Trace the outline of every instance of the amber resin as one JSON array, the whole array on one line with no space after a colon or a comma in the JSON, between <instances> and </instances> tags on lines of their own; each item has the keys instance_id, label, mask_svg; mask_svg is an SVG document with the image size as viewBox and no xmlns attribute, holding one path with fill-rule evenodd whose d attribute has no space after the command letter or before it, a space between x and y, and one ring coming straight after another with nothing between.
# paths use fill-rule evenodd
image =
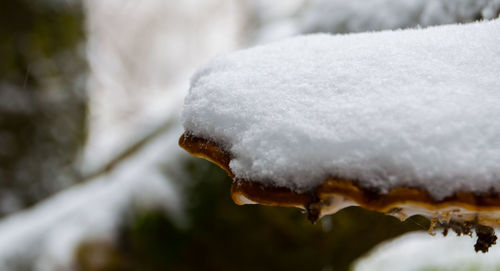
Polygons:
<instances>
[{"instance_id":1,"label":"amber resin","mask_svg":"<svg viewBox=\"0 0 500 271\"><path fill-rule=\"evenodd\" d=\"M231 196L236 204L259 204L273 206L295 207L307 210L309 219L315 221L325 215L332 214L344 208L351 206L360 206L367 209L392 215L402 220L413 215L422 215L431 219L431 227L428 232L433 233L435 224L443 227L445 232L451 229L459 233L469 234L472 230L476 231L479 239L475 247L477 251L487 251L489 247L497 241L492 228L500 225L500 194L494 192L478 194L469 192L458 192L451 196L437 201L427 192L421 189L409 187L395 187L387 193L378 193L362 187L355 181L338 178L328 178L320 185L311 191L298 193L285 187L274 187L250 180L236 179L229 166L231 154L219 146L223 145L210 140L184 133L179 140L179 145L194 156L206 159L216 164L227 172L234 181L231 190Z\"/></svg>"}]
</instances>

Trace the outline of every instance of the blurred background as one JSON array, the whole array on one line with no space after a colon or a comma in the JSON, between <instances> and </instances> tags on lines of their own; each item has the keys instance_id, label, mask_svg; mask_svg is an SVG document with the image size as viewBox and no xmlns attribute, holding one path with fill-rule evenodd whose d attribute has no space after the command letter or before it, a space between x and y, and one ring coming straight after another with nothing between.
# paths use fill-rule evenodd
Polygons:
<instances>
[{"instance_id":1,"label":"blurred background","mask_svg":"<svg viewBox=\"0 0 500 271\"><path fill-rule=\"evenodd\" d=\"M3 2L0 13L0 270L312 270L500 270L500 249L494 247L485 255L473 252L474 239L433 236L426 234L429 222L421 217L411 217L403 223L392 217L352 207L311 225L300 210L259 206L237 206L231 201L229 192L231 181L222 170L203 160L191 157L176 145L183 131L179 118L191 74L201 65L215 55L296 35L320 32L343 33L428 26L497 18L500 12L500 0L239 0L142 0L14 0Z\"/></svg>"}]
</instances>

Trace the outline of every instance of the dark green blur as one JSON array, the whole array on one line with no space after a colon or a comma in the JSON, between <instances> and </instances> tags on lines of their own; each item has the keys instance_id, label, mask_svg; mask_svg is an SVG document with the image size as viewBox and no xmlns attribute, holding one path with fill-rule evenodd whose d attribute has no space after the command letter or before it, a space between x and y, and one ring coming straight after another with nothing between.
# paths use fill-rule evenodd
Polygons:
<instances>
[{"instance_id":1,"label":"dark green blur","mask_svg":"<svg viewBox=\"0 0 500 271\"><path fill-rule=\"evenodd\" d=\"M75 183L78 177L72 165L74 159L85 139L86 133L86 101L85 88L86 68L84 52L84 24L82 8L78 1L68 1L44 0L37 1L25 0L3 1L0 10L0 215L12 212L29 205Z\"/></svg>"},{"instance_id":2,"label":"dark green blur","mask_svg":"<svg viewBox=\"0 0 500 271\"><path fill-rule=\"evenodd\" d=\"M193 182L186 192L187 209L189 222L188 227L180 227L162 212L136 213L126 220L114 252L124 259L117 268L111 264L102 270L347 270L352 262L380 242L409 231L424 230L429 226L428 221L421 217L413 217L404 222L389 216L355 207L347 208L332 216L325 217L319 222L313 225L306 219L306 215L298 209L260 206L256 205L238 206L233 203L230 197L230 189L231 181L221 169L201 159L189 161L186 166ZM83 266L88 259L81 257ZM81 255L85 255L85 251L80 250Z\"/></svg>"}]
</instances>

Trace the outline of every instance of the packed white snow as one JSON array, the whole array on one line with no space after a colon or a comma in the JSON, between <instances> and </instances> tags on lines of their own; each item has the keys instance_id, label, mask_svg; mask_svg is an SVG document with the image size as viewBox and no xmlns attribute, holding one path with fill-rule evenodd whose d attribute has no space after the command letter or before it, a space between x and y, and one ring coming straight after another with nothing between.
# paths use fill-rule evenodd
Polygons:
<instances>
[{"instance_id":1,"label":"packed white snow","mask_svg":"<svg viewBox=\"0 0 500 271\"><path fill-rule=\"evenodd\" d=\"M395 186L419 187L428 191L438 200L460 190L475 192L500 189L500 87L500 19L461 25L451 25L428 28L331 36L326 34L302 36L217 57L203 67L193 76L189 93L185 100L183 122L186 132L216 141L232 154L230 168L237 177L300 190L312 189L328 177L340 177L358 180L362 186L379 189L382 193Z\"/></svg>"},{"instance_id":2,"label":"packed white snow","mask_svg":"<svg viewBox=\"0 0 500 271\"><path fill-rule=\"evenodd\" d=\"M398 238L384 243L377 246L372 252L356 261L352 269L356 271L367 271L376 270L393 271L391 270L404 271L430 270L467 271L476 270L491 271L500 269L499 246L493 246L488 253L475 253L473 247L476 239L462 236L458 237L454 233L450 232L448 236L444 237L442 235L432 236L425 232L418 233L410 233Z\"/></svg>"}]
</instances>

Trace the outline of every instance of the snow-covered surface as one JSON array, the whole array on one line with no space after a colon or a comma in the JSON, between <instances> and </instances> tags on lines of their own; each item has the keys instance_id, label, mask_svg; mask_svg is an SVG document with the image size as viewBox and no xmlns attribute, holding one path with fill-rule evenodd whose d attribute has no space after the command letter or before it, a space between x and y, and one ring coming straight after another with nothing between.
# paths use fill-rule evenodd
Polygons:
<instances>
[{"instance_id":1,"label":"snow-covered surface","mask_svg":"<svg viewBox=\"0 0 500 271\"><path fill-rule=\"evenodd\" d=\"M130 209L143 210L154 208L160 208L166 211L181 226L184 222L180 197L163 172L166 158L179 158L177 144L165 144L165 142L175 142L179 132L180 126L170 132L164 134L149 144L131 159L124 162L112 172L85 183L72 187L29 209L4 218L0 224L0 270L37 270L41 271L62 270L74 270L73 263L75 249L83 240L105 240L112 242L126 212Z\"/></svg>"},{"instance_id":2,"label":"snow-covered surface","mask_svg":"<svg viewBox=\"0 0 500 271\"><path fill-rule=\"evenodd\" d=\"M500 189L500 140L500 124L495 116L500 114L500 88L498 84L500 65L500 20L462 25L452 25L419 29L332 36L324 34L298 37L217 57L198 71L192 79L190 91L185 100L183 123L186 130L194 134L221 142L233 155L230 167L236 177L265 182L300 190L312 188L329 176L336 176L359 180L363 186L378 188L383 192L395 186L407 185L424 188L437 198L443 198L459 190L470 191L486 191L491 188Z\"/></svg>"},{"instance_id":3,"label":"snow-covered surface","mask_svg":"<svg viewBox=\"0 0 500 271\"><path fill-rule=\"evenodd\" d=\"M368 9L352 1L342 1L343 9L335 9L319 14L327 7L319 5L321 1L299 0L261 1L188 0L178 1L151 0L145 1L101 0L85 0L88 44L87 53L90 69L88 92L90 104L89 128L90 133L83 160L83 173L89 173L99 168L133 143L177 115L181 98L187 88L188 77L198 65L213 55L237 47L242 36L248 41L248 33L257 28L263 38L256 41L270 40L306 31L307 25L328 23L330 18L341 16L346 10L359 11L348 18L355 19L371 15L373 10L391 9L392 1L379 1L380 6ZM72 264L74 247L86 239L112 240L125 211L133 206L142 208L161 207L182 222L182 202L169 181L178 175L164 176L166 167L169 173L181 167L177 164L183 157L176 145L180 129L174 124L169 133L161 135L136 154L109 173L67 190L25 211L3 218L0 222L0 270L73 270ZM260 23L256 25L245 25L249 16L243 6L255 6ZM56 4L67 4L68 0L52 0ZM7 106L11 106L13 101L0 99ZM341 1L323 1L339 5ZM29 105L22 104L22 109L29 110ZM303 16L298 14L304 7L306 11ZM371 21L362 27L372 27ZM392 20L388 15L382 19ZM373 15L370 20L380 18ZM338 24L346 23L339 19Z\"/></svg>"},{"instance_id":4,"label":"snow-covered surface","mask_svg":"<svg viewBox=\"0 0 500 271\"><path fill-rule=\"evenodd\" d=\"M465 236L457 237L454 233L450 233L445 238L441 235L432 236L427 233L422 232L407 234L394 240L388 241L378 246L370 253L356 262L352 269L356 271L370 271L377 270L392 271L443 270L455 271L468 270L480 270L484 271L499 270L500 266L500 246L496 245L491 247L488 253L476 253L473 248L476 237L472 238Z\"/></svg>"}]
</instances>

